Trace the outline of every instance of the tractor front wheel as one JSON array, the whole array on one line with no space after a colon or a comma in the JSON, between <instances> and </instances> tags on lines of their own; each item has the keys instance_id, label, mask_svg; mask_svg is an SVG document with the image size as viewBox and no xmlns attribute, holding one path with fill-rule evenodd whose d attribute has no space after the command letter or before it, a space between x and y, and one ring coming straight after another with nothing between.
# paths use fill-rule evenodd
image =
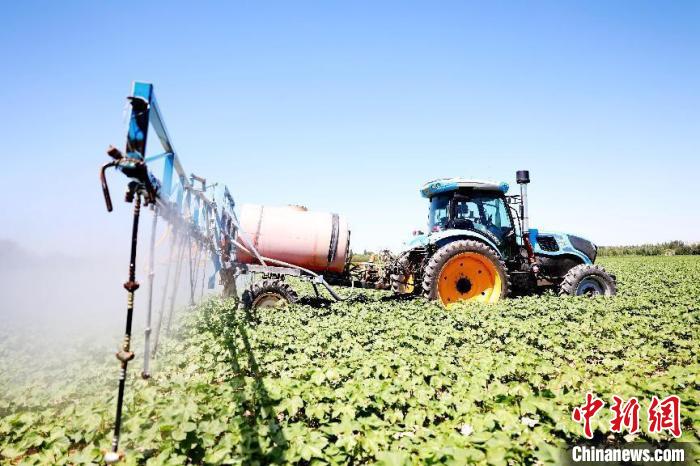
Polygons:
<instances>
[{"instance_id":1,"label":"tractor front wheel","mask_svg":"<svg viewBox=\"0 0 700 466\"><path fill-rule=\"evenodd\" d=\"M564 277L559 289L559 295L584 296L590 297L599 296L611 296L615 295L617 291L615 279L600 266L594 265L581 264L571 268Z\"/></svg>"},{"instance_id":2,"label":"tractor front wheel","mask_svg":"<svg viewBox=\"0 0 700 466\"><path fill-rule=\"evenodd\" d=\"M430 259L424 271L422 288L424 297L434 300L438 299L446 306L462 301L475 301L493 303L507 296L510 288L510 282L505 263L501 259L497 252L485 244L475 240L459 240L448 244L439 249Z\"/></svg>"}]
</instances>

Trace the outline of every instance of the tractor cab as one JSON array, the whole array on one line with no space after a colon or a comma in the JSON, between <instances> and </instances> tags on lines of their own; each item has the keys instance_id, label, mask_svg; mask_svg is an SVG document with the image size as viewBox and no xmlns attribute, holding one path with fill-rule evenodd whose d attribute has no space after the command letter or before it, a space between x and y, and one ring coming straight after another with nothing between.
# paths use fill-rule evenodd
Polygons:
<instances>
[{"instance_id":1,"label":"tractor cab","mask_svg":"<svg viewBox=\"0 0 700 466\"><path fill-rule=\"evenodd\" d=\"M429 234L436 234L450 230L468 230L486 238L499 250L503 251L508 245L512 245L516 241L515 226L505 194L509 186L505 183L498 184L484 181L469 180L460 178L451 178L435 180L427 183L421 190L421 194L430 200L428 227Z\"/></svg>"}]
</instances>

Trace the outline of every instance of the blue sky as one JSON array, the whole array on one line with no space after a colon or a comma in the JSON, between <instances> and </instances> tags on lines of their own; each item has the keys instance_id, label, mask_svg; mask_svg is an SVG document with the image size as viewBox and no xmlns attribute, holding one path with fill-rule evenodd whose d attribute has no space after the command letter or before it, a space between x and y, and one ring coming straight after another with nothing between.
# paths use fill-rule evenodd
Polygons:
<instances>
[{"instance_id":1,"label":"blue sky","mask_svg":"<svg viewBox=\"0 0 700 466\"><path fill-rule=\"evenodd\" d=\"M303 204L312 209L337 211L350 217L354 249L396 247L426 220L427 204L417 193L422 182L446 175L513 181L516 169L531 170L530 210L533 226L577 233L601 244L625 244L676 239L700 240L700 211L694 198L700 169L700 5L696 2L264 2L25 2L4 4L0 44L0 95L5 109L0 115L0 190L5 206L0 210L1 236L36 250L94 253L109 245L108 251L126 251L129 210L120 203L112 215L105 213L96 173L108 144L124 146L124 104L132 80L153 81L170 133L186 169L227 184L239 203ZM113 196L118 199L125 180L112 178Z\"/></svg>"}]
</instances>

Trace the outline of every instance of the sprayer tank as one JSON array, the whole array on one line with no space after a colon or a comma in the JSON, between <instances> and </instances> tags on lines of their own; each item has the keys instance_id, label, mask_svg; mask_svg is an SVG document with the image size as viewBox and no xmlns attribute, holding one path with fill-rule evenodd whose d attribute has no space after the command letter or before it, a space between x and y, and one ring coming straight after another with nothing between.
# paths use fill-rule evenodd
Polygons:
<instances>
[{"instance_id":1,"label":"sprayer tank","mask_svg":"<svg viewBox=\"0 0 700 466\"><path fill-rule=\"evenodd\" d=\"M348 257L350 232L346 218L337 214L318 212L312 212L301 206L265 206L248 204L242 206L240 212L240 226L246 239L253 243L262 256L290 263L321 273L334 272L339 273L343 271ZM237 253L237 260L242 263L257 263L256 259L246 252L239 249Z\"/></svg>"}]
</instances>

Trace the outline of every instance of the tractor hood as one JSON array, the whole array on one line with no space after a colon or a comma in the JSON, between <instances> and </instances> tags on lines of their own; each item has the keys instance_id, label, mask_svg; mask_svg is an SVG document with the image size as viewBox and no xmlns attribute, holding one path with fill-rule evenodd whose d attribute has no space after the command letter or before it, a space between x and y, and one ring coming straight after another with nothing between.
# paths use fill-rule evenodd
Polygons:
<instances>
[{"instance_id":1,"label":"tractor hood","mask_svg":"<svg viewBox=\"0 0 700 466\"><path fill-rule=\"evenodd\" d=\"M530 239L536 255L552 257L567 255L572 255L581 259L583 263L590 264L594 263L597 255L597 246L589 240L569 233L540 231L536 229L530 229ZM499 249L496 243L486 235L472 230L465 230L450 229L427 234L417 234L404 243L403 251L434 245L440 246L453 240L469 238L480 240L487 244L500 253Z\"/></svg>"},{"instance_id":2,"label":"tractor hood","mask_svg":"<svg viewBox=\"0 0 700 466\"><path fill-rule=\"evenodd\" d=\"M594 263L597 255L597 246L589 240L572 234L560 232L550 232L540 231L536 229L530 229L530 238L534 251L536 255L550 256L573 255L582 259L585 263L590 264Z\"/></svg>"}]
</instances>

